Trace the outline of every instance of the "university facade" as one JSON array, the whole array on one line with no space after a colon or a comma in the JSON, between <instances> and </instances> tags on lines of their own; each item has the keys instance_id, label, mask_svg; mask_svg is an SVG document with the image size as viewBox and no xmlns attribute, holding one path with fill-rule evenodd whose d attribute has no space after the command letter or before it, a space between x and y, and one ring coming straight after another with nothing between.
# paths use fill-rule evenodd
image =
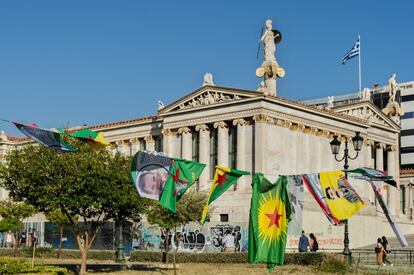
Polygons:
<instances>
[{"instance_id":1,"label":"university facade","mask_svg":"<svg viewBox=\"0 0 414 275\"><path fill-rule=\"evenodd\" d=\"M194 189L207 192L211 184L215 166L219 165L253 172L261 172L271 180L276 180L279 175L289 175L311 173L342 169L343 163L336 162L331 152L330 145L333 135L339 135L342 141L349 140L359 131L364 139L364 144L356 159L350 162L350 168L370 167L385 171L399 182L400 178L399 126L370 101L359 101L327 110L310 105L254 91L207 85L160 109L156 115L88 127L94 130L104 132L106 138L111 144L111 149L132 156L139 150L164 151L167 155L201 162L207 165ZM184 233L192 236L193 244L189 243L183 250L197 250L220 251L220 235L224 228L229 228L240 235L239 241L240 249L245 249L247 244L247 232L251 193L251 176L243 176L237 184L212 204L214 208L209 222L204 226L193 224L182 229ZM393 236L391 229L376 201L369 184L359 183L355 187L367 206L349 221L351 249L374 243L377 236ZM342 248L343 227L335 227L330 224L311 195L305 188L303 219L303 229L308 233L313 232L319 239L321 248L329 249ZM401 208L399 190L383 185L383 194L388 206L397 219L402 230L406 234L414 233L412 215L404 214ZM138 225L135 247L142 249L156 249L160 242L159 229L145 223ZM31 142L31 140L7 136L3 131L0 137L0 155L4 156L8 150ZM296 232L288 237L288 247L296 248L298 236ZM37 216L26 221L44 223L43 217ZM351 145L350 156L356 155ZM7 196L3 189L2 198Z\"/></svg>"}]
</instances>

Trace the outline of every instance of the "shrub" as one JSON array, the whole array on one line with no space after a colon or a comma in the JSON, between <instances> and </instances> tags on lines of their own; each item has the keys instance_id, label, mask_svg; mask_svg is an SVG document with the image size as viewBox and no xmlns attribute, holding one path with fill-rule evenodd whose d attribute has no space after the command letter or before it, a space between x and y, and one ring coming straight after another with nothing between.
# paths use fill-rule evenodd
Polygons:
<instances>
[{"instance_id":1,"label":"shrub","mask_svg":"<svg viewBox=\"0 0 414 275\"><path fill-rule=\"evenodd\" d=\"M88 259L103 260L113 260L115 257L115 252L110 250L90 250L88 254ZM58 253L56 249L41 247L36 247L35 257L48 258L57 258L57 253ZM71 249L63 249L61 252L61 259L80 259L81 257L79 250ZM23 247L18 250L18 257L32 257L32 247ZM7 257L13 257L13 249L8 248L0 249L0 257L6 256Z\"/></svg>"},{"instance_id":2,"label":"shrub","mask_svg":"<svg viewBox=\"0 0 414 275\"><path fill-rule=\"evenodd\" d=\"M344 261L344 260L339 257L335 257L334 255L331 255L324 258L320 265L316 267L316 269L323 272L332 273L337 273L344 274L348 272L349 271L349 267Z\"/></svg>"},{"instance_id":3,"label":"shrub","mask_svg":"<svg viewBox=\"0 0 414 275\"><path fill-rule=\"evenodd\" d=\"M26 273L35 274L48 274L65 275L70 273L64 268L51 266L35 265L32 270L31 265L28 261L7 258L3 256L0 260L0 274L22 274Z\"/></svg>"},{"instance_id":4,"label":"shrub","mask_svg":"<svg viewBox=\"0 0 414 275\"><path fill-rule=\"evenodd\" d=\"M177 253L176 259L177 263L187 263L191 262L196 263L247 263L247 252L243 252L241 253ZM285 264L308 265L317 266L321 264L328 254L322 253L286 253L285 256ZM162 252L154 251L133 251L131 255L130 261L149 262L162 262ZM169 257L172 258L172 253L169 253Z\"/></svg>"},{"instance_id":5,"label":"shrub","mask_svg":"<svg viewBox=\"0 0 414 275\"><path fill-rule=\"evenodd\" d=\"M36 247L35 252L35 257L46 258L54 257L53 256L53 248L43 247ZM33 253L33 247L24 247L22 250L24 256L27 257L32 257Z\"/></svg>"}]
</instances>

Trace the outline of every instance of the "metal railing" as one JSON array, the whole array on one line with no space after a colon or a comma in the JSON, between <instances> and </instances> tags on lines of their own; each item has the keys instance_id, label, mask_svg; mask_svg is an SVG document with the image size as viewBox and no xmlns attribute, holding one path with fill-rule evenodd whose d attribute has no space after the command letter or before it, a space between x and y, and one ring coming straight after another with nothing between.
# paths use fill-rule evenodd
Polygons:
<instances>
[{"instance_id":1,"label":"metal railing","mask_svg":"<svg viewBox=\"0 0 414 275\"><path fill-rule=\"evenodd\" d=\"M414 250L391 250L391 252L387 255L387 259L394 265L414 265ZM355 249L351 250L352 252L353 261L355 264L368 265L376 265L376 254L373 247L373 249Z\"/></svg>"}]
</instances>

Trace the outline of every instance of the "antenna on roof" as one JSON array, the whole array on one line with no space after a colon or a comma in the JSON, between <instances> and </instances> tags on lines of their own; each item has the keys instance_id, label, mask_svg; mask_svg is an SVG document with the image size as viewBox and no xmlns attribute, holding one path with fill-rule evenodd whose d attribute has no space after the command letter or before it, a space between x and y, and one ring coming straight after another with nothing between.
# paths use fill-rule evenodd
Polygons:
<instances>
[{"instance_id":1,"label":"antenna on roof","mask_svg":"<svg viewBox=\"0 0 414 275\"><path fill-rule=\"evenodd\" d=\"M261 46L261 42L260 40L263 34L263 32L264 28L262 26L261 30L261 34L260 32L258 47L256 59L260 58L259 57L260 50Z\"/></svg>"}]
</instances>

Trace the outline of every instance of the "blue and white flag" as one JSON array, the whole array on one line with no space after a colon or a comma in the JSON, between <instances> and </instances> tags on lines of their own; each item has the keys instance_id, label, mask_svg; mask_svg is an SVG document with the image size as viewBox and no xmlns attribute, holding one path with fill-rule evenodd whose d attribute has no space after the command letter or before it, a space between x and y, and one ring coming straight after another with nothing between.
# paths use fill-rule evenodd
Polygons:
<instances>
[{"instance_id":1,"label":"blue and white flag","mask_svg":"<svg viewBox=\"0 0 414 275\"><path fill-rule=\"evenodd\" d=\"M343 65L344 64L350 59L354 57L359 55L360 53L360 43L359 36L358 38L351 50L349 50L343 57L341 61Z\"/></svg>"}]
</instances>

